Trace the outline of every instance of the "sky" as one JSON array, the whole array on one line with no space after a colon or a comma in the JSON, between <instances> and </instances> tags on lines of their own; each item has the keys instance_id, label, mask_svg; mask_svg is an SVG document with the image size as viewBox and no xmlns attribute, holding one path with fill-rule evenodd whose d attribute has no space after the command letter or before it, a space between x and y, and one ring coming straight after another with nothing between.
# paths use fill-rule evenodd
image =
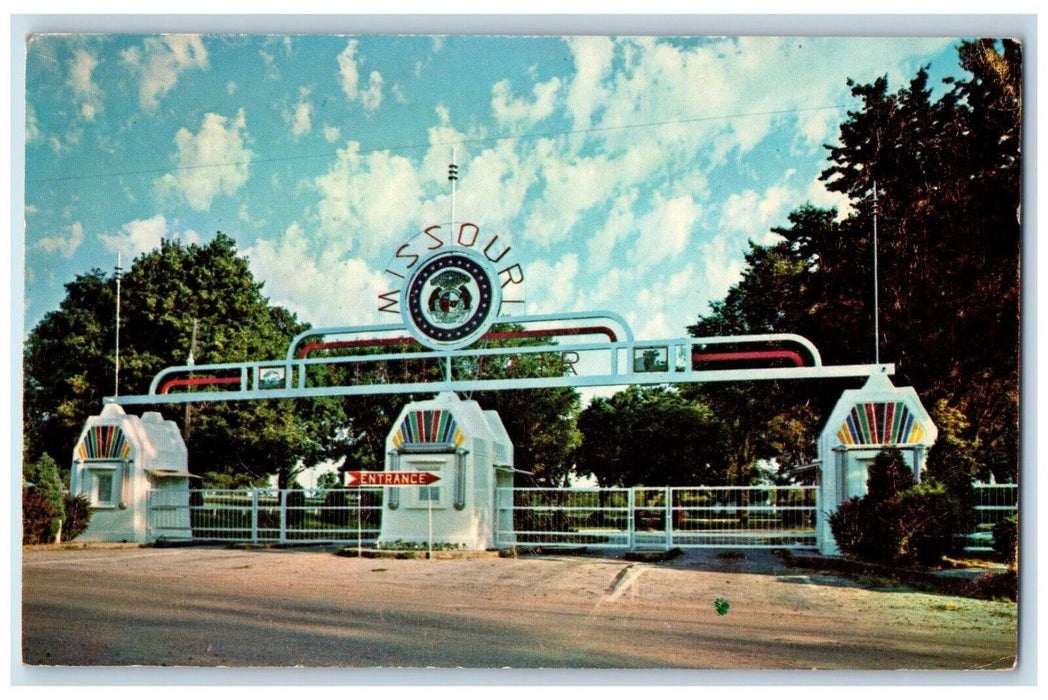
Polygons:
<instances>
[{"instance_id":1,"label":"sky","mask_svg":"<svg viewBox=\"0 0 1048 700\"><path fill-rule=\"evenodd\" d=\"M125 268L164 239L203 244L220 231L233 237L271 303L285 307L316 328L398 321L380 310L378 295L399 286L388 270L398 249L430 226L469 221L523 270L520 310L531 314L607 310L625 316L638 339L677 338L740 278L749 241L771 243L790 212L806 203L846 211L847 204L818 180L847 111L858 107L846 84L887 76L892 92L906 85L921 66L928 66L935 86L946 75L958 75L955 38L493 36L421 35L68 34L35 36L28 42L25 68L24 333L64 299L64 284L95 267L112 272L120 255ZM453 206L447 171L453 158L459 169Z\"/></svg>"}]
</instances>

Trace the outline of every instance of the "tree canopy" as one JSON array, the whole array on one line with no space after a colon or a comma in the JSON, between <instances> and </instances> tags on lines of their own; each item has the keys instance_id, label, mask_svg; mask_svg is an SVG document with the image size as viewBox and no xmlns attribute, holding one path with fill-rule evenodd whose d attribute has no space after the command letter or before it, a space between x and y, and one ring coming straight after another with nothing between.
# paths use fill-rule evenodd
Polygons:
<instances>
[{"instance_id":1,"label":"tree canopy","mask_svg":"<svg viewBox=\"0 0 1048 700\"><path fill-rule=\"evenodd\" d=\"M768 332L797 332L815 341L827 363L861 363L874 361L872 240L875 186L878 224L880 358L896 364L896 383L913 385L933 414L933 420L959 428L950 432L950 450L975 453L982 477L991 471L1000 479L1015 478L1017 470L1021 223L1021 50L1016 42L983 40L961 44L959 62L971 77L949 82L942 96L933 100L926 68L895 94L889 91L886 77L850 88L863 105L841 125L839 143L828 147L830 164L821 175L828 189L847 195L851 205L845 215L804 204L791 213L788 226L772 229L782 240L771 245L751 245L742 279L689 329L696 336ZM732 445L745 462L783 455L775 441L776 428L809 412L809 420L825 415L843 388L838 383L806 384L804 394L777 382L759 387L702 387L692 395L704 398L731 425ZM807 426L798 437L813 441L818 432Z\"/></svg>"},{"instance_id":2,"label":"tree canopy","mask_svg":"<svg viewBox=\"0 0 1048 700\"><path fill-rule=\"evenodd\" d=\"M578 427L584 438L575 455L577 472L581 475L592 474L602 486L721 484L727 471L725 459L728 452L722 423L715 418L707 405L701 402L688 400L675 390L664 387L644 387L632 386L608 398L596 397L579 416Z\"/></svg>"},{"instance_id":3,"label":"tree canopy","mask_svg":"<svg viewBox=\"0 0 1048 700\"><path fill-rule=\"evenodd\" d=\"M196 363L236 362L283 356L291 336L307 328L283 308L270 306L243 258L237 254L233 239L220 232L208 245L164 241L159 249L140 255L122 278L119 393L145 394L154 375L166 366L187 364L191 356ZM115 387L116 279L96 268L66 284L67 295L58 309L47 314L28 336L24 354L25 450L29 462L43 452L69 454L87 417L100 411L103 396L111 395ZM160 411L179 425L189 448L189 469L222 485L259 482L274 473L291 474L302 456L315 450L320 424L287 401L199 403L190 408L159 406Z\"/></svg>"}]
</instances>

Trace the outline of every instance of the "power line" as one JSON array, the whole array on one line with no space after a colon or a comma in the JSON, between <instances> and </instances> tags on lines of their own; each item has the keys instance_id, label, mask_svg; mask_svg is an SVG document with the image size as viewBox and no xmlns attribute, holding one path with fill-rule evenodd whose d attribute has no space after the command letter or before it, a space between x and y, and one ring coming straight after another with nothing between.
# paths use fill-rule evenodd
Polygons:
<instances>
[{"instance_id":1,"label":"power line","mask_svg":"<svg viewBox=\"0 0 1048 700\"><path fill-rule=\"evenodd\" d=\"M387 151L398 152L427 149L432 147L534 140L545 138L602 133L723 120L782 115L845 109L862 105L856 103L852 105L836 105L729 114L610 126L599 126L582 129L570 129L514 135L466 138L432 143L397 145L372 148L358 151L361 156ZM162 174L174 172L184 172L212 168L285 162L329 158L334 155L330 150L320 153L269 157L250 160L238 160L170 167L162 167L83 174L75 174L27 179L25 184L71 181L104 178Z\"/></svg>"}]
</instances>

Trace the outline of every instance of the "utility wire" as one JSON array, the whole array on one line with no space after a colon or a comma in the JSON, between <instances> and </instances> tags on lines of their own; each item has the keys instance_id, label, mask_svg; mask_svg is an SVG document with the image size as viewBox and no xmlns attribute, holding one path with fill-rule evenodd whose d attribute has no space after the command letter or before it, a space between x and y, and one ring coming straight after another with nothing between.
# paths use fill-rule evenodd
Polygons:
<instances>
[{"instance_id":1,"label":"utility wire","mask_svg":"<svg viewBox=\"0 0 1048 700\"><path fill-rule=\"evenodd\" d=\"M852 105L836 105L720 115L610 126L599 126L582 129L570 129L514 135L469 138L421 144L412 144L378 147L358 151L359 156L386 151L399 152L427 149L433 147L534 140L545 138L602 133L732 119L805 113L810 112L846 109L862 105L856 103ZM329 158L334 154L330 151L319 153L270 157L251 160L228 161L163 168L159 167L85 174L75 174L27 179L25 184L30 184L140 175L150 175L243 165L252 165Z\"/></svg>"}]
</instances>

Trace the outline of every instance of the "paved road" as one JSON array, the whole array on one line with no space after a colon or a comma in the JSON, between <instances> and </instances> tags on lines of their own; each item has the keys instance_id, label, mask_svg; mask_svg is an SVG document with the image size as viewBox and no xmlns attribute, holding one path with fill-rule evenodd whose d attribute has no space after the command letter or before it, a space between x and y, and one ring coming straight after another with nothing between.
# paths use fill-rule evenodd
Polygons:
<instances>
[{"instance_id":1,"label":"paved road","mask_svg":"<svg viewBox=\"0 0 1048 700\"><path fill-rule=\"evenodd\" d=\"M633 563L604 556L557 556L456 560L388 560L345 558L328 551L183 548L41 549L23 551L23 662L32 665L323 667L814 669L1008 669L1016 655L1016 605L902 591L871 591L840 578L786 570L769 554L756 552L734 561L696 552L664 564ZM718 598L731 605L723 616L714 607Z\"/></svg>"}]
</instances>

